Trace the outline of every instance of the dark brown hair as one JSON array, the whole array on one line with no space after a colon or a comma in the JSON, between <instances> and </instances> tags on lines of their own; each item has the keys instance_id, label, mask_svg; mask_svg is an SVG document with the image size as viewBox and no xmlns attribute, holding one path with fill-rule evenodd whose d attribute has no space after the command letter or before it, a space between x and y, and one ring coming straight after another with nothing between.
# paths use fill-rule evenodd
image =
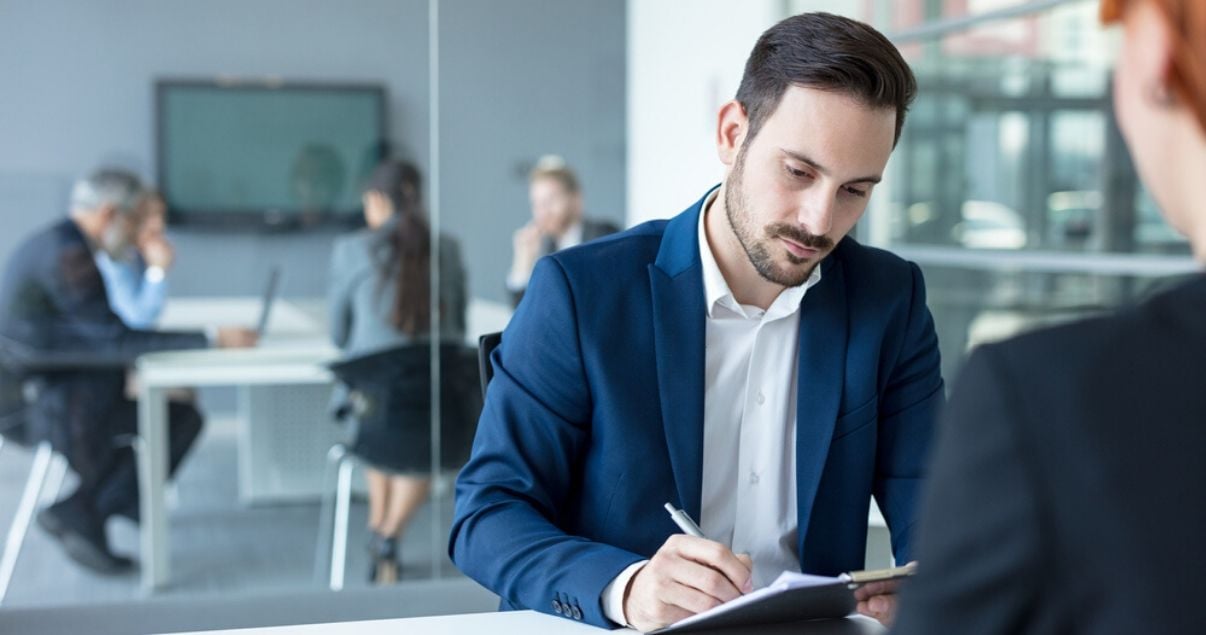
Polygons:
<instances>
[{"instance_id":1,"label":"dark brown hair","mask_svg":"<svg viewBox=\"0 0 1206 635\"><path fill-rule=\"evenodd\" d=\"M427 332L430 327L430 229L424 217L420 196L421 180L417 167L408 162L390 159L385 161L377 167L367 181L365 191L377 192L390 200L395 216L392 229L388 235L378 262L383 281L392 281L396 289L390 316L391 325L400 332L413 336Z\"/></svg>"},{"instance_id":2,"label":"dark brown hair","mask_svg":"<svg viewBox=\"0 0 1206 635\"><path fill-rule=\"evenodd\" d=\"M877 30L861 22L827 13L818 12L801 14L782 20L762 34L748 58L736 98L746 110L749 126L745 144L750 142L777 107L788 87L792 85L846 93L873 108L894 108L896 113L895 140L899 140L908 108L917 93L916 79L896 47Z\"/></svg>"}]
</instances>

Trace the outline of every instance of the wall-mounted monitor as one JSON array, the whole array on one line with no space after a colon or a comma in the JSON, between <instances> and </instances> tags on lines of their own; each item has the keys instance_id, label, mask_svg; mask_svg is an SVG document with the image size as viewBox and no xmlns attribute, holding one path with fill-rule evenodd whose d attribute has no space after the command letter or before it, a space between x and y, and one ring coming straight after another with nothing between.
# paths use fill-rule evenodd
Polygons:
<instances>
[{"instance_id":1,"label":"wall-mounted monitor","mask_svg":"<svg viewBox=\"0 0 1206 635\"><path fill-rule=\"evenodd\" d=\"M386 152L386 92L382 85L201 80L161 80L156 82L156 147L158 179L173 224L273 228L308 227L323 224L355 224L361 222L361 184Z\"/></svg>"}]
</instances>

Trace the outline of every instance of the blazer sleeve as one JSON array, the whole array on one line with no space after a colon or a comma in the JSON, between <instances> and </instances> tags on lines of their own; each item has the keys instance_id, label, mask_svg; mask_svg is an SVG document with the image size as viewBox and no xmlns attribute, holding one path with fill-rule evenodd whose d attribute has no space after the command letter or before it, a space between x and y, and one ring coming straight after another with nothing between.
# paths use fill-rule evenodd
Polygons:
<instances>
[{"instance_id":1,"label":"blazer sleeve","mask_svg":"<svg viewBox=\"0 0 1206 635\"><path fill-rule=\"evenodd\" d=\"M583 458L591 437L591 398L585 373L572 290L560 265L553 257L539 260L529 286L530 300L520 305L491 360L496 374L491 381L470 459L459 475L456 487L456 510L450 538L450 556L463 572L513 605L553 614L555 604L581 608L582 621L602 627L615 627L604 615L601 595L608 582L643 556L565 532L558 520L573 502Z\"/></svg>"},{"instance_id":2,"label":"blazer sleeve","mask_svg":"<svg viewBox=\"0 0 1206 635\"><path fill-rule=\"evenodd\" d=\"M47 296L54 305L54 310L49 313L49 322L38 326L50 335L44 343L54 350L73 352L86 352L94 356L98 355L118 361L130 361L144 353L165 350L182 350L208 347L208 339L203 332L180 332L130 329L111 308L100 273L90 255L82 250L67 250L56 258L47 259L53 263L42 269L43 283L48 291Z\"/></svg>"},{"instance_id":3,"label":"blazer sleeve","mask_svg":"<svg viewBox=\"0 0 1206 635\"><path fill-rule=\"evenodd\" d=\"M1041 592L1044 559L1039 532L1039 510L1032 471L1027 468L1020 432L1017 387L1003 370L992 346L979 349L969 360L944 415L927 489L920 527L919 574L905 585L895 632L904 635L940 633L975 633L985 635L1026 632L1026 620Z\"/></svg>"},{"instance_id":4,"label":"blazer sleeve","mask_svg":"<svg viewBox=\"0 0 1206 635\"><path fill-rule=\"evenodd\" d=\"M940 357L933 319L926 303L924 280L918 267L910 262L912 293L901 348L880 398L879 439L876 451L876 474L873 493L889 525L894 556L897 561L903 563L913 560L913 527L917 518L922 483L935 423L945 400L944 382L941 376Z\"/></svg>"}]
</instances>

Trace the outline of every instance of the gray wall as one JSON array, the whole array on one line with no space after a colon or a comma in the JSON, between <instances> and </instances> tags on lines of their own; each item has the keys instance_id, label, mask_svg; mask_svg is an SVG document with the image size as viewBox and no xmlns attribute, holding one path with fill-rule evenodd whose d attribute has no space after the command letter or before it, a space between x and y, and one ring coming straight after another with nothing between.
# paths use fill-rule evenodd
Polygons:
<instances>
[{"instance_id":1,"label":"gray wall","mask_svg":"<svg viewBox=\"0 0 1206 635\"><path fill-rule=\"evenodd\" d=\"M119 164L153 176L152 79L163 76L272 75L301 80L353 80L385 83L390 95L390 132L401 153L428 168L427 0L176 0L54 0L42 2L0 1L0 165L0 259L25 233L64 214L70 180L103 162ZM524 167L544 152L560 152L581 169L590 208L609 218L623 219L624 183L624 1L618 0L445 0L441 6L443 226L461 239L475 295L503 299L502 281L510 255L510 232L527 219ZM285 268L284 294L309 297L323 293L331 231L272 234L178 229L173 231L180 253L171 288L174 295L257 294L271 264Z\"/></svg>"},{"instance_id":2,"label":"gray wall","mask_svg":"<svg viewBox=\"0 0 1206 635\"><path fill-rule=\"evenodd\" d=\"M468 262L472 292L479 297L504 299L504 279L511 262L511 233L529 219L526 172L539 156L552 152L563 156L581 175L587 215L611 219L622 226L626 215L625 120L626 13L624 0L445 0L441 6L441 112L442 228L460 239Z\"/></svg>"}]
</instances>

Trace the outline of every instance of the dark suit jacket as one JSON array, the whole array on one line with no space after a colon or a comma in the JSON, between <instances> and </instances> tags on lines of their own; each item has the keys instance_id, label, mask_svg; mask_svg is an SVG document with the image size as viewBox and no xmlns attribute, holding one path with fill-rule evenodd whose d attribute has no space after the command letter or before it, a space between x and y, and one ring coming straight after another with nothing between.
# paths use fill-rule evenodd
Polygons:
<instances>
[{"instance_id":1,"label":"dark suit jacket","mask_svg":"<svg viewBox=\"0 0 1206 635\"><path fill-rule=\"evenodd\" d=\"M942 425L920 527L920 574L904 589L898 634L992 633L1203 633L1206 623L1197 605L1206 594L1206 377L1206 275L1117 315L1027 335L1003 344L984 346L973 354L955 388Z\"/></svg>"},{"instance_id":2,"label":"dark suit jacket","mask_svg":"<svg viewBox=\"0 0 1206 635\"><path fill-rule=\"evenodd\" d=\"M505 608L529 608L553 614L555 606L588 623L610 627L599 600L604 587L628 565L651 556L677 529L662 508L669 501L700 518L703 461L706 307L698 239L699 202L672 220L653 222L541 259L532 277L528 300L520 305L492 358L494 371L470 461L458 476L450 555L464 572L503 598ZM886 252L861 246L848 237L822 265L822 279L803 299L800 313L796 471L800 566L804 572L833 575L864 566L869 501L874 494L890 525L894 552L901 561L911 558L911 534L922 469L937 408L944 398L936 338L918 267Z\"/></svg>"},{"instance_id":3,"label":"dark suit jacket","mask_svg":"<svg viewBox=\"0 0 1206 635\"><path fill-rule=\"evenodd\" d=\"M582 239L583 243L591 241L620 231L619 227L608 221L597 221L585 218L581 221L583 226ZM548 255L556 252L555 242L547 237L543 244L542 251L543 255ZM522 290L510 290L513 306L517 307L525 295L526 289Z\"/></svg>"},{"instance_id":4,"label":"dark suit jacket","mask_svg":"<svg viewBox=\"0 0 1206 635\"><path fill-rule=\"evenodd\" d=\"M111 309L90 246L73 221L65 219L33 235L15 249L0 279L0 334L38 353L85 353L90 359L105 358L112 360L115 369L52 373L40 378L39 396L28 414L29 438L48 438L71 459L73 466L86 476L91 466L87 455L97 449L82 447L93 440L92 434L104 423L101 419L123 395L124 373L120 368L143 353L157 350L202 348L208 344L203 333L170 333L129 329Z\"/></svg>"}]
</instances>

